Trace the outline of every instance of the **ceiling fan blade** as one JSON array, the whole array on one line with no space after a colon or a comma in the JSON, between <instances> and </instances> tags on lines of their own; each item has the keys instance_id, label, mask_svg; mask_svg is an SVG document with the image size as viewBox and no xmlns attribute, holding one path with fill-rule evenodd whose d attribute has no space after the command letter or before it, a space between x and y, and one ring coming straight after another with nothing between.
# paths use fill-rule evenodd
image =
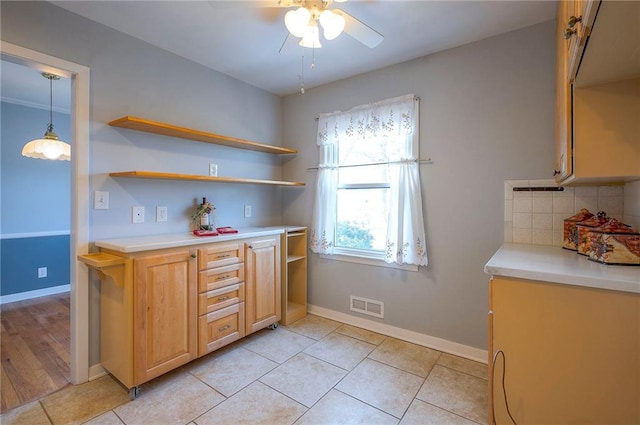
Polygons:
<instances>
[{"instance_id":1,"label":"ceiling fan blade","mask_svg":"<svg viewBox=\"0 0 640 425\"><path fill-rule=\"evenodd\" d=\"M345 25L344 32L350 35L350 36L364 44L370 48L374 48L380 44L383 40L384 36L372 28L346 12L340 9L332 9L332 11L341 14L345 19Z\"/></svg>"}]
</instances>

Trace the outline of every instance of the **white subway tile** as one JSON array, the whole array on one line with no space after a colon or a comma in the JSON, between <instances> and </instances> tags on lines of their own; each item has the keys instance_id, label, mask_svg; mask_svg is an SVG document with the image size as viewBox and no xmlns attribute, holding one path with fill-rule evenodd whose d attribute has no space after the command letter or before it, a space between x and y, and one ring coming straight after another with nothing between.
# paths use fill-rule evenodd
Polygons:
<instances>
[{"instance_id":1,"label":"white subway tile","mask_svg":"<svg viewBox=\"0 0 640 425\"><path fill-rule=\"evenodd\" d=\"M580 186L574 188L575 196L578 197L597 197L598 195L598 187L594 186Z\"/></svg>"},{"instance_id":2,"label":"white subway tile","mask_svg":"<svg viewBox=\"0 0 640 425\"><path fill-rule=\"evenodd\" d=\"M509 243L513 242L513 223L510 221L505 221L504 226L504 242Z\"/></svg>"},{"instance_id":3,"label":"white subway tile","mask_svg":"<svg viewBox=\"0 0 640 425\"><path fill-rule=\"evenodd\" d=\"M527 229L518 229L514 228L513 231L513 242L516 243L520 243L531 244L532 240L532 231Z\"/></svg>"},{"instance_id":4,"label":"white subway tile","mask_svg":"<svg viewBox=\"0 0 640 425\"><path fill-rule=\"evenodd\" d=\"M573 196L569 197L555 197L554 195L553 202L553 213L562 213L572 215L574 212L574 200Z\"/></svg>"},{"instance_id":5,"label":"white subway tile","mask_svg":"<svg viewBox=\"0 0 640 425\"><path fill-rule=\"evenodd\" d=\"M577 213L580 209L585 208L591 212L592 214L596 214L598 210L598 197L576 196L575 201L575 210Z\"/></svg>"},{"instance_id":6,"label":"white subway tile","mask_svg":"<svg viewBox=\"0 0 640 425\"><path fill-rule=\"evenodd\" d=\"M550 230L532 230L532 244L539 245L553 245L553 232Z\"/></svg>"},{"instance_id":7,"label":"white subway tile","mask_svg":"<svg viewBox=\"0 0 640 425\"><path fill-rule=\"evenodd\" d=\"M603 196L607 197L612 196L622 196L623 194L623 186L598 186L598 195L602 197Z\"/></svg>"},{"instance_id":8,"label":"white subway tile","mask_svg":"<svg viewBox=\"0 0 640 425\"><path fill-rule=\"evenodd\" d=\"M553 246L561 247L563 245L563 241L564 235L562 230L559 231L554 228L553 233Z\"/></svg>"},{"instance_id":9,"label":"white subway tile","mask_svg":"<svg viewBox=\"0 0 640 425\"><path fill-rule=\"evenodd\" d=\"M552 192L553 193L553 197L556 198L573 197L574 195L574 188L570 187L564 187L562 191Z\"/></svg>"},{"instance_id":10,"label":"white subway tile","mask_svg":"<svg viewBox=\"0 0 640 425\"><path fill-rule=\"evenodd\" d=\"M534 213L532 219L532 230L553 230L553 215L549 213Z\"/></svg>"},{"instance_id":11,"label":"white subway tile","mask_svg":"<svg viewBox=\"0 0 640 425\"><path fill-rule=\"evenodd\" d=\"M513 212L516 213L531 213L533 209L532 206L534 201L530 198L515 198L513 201Z\"/></svg>"},{"instance_id":12,"label":"white subway tile","mask_svg":"<svg viewBox=\"0 0 640 425\"><path fill-rule=\"evenodd\" d=\"M504 217L504 221L507 221L512 222L513 206L513 201L511 200L505 200Z\"/></svg>"},{"instance_id":13,"label":"white subway tile","mask_svg":"<svg viewBox=\"0 0 640 425\"><path fill-rule=\"evenodd\" d=\"M504 198L505 200L509 200L513 199L513 187L510 183L510 181L505 181L504 184Z\"/></svg>"},{"instance_id":14,"label":"white subway tile","mask_svg":"<svg viewBox=\"0 0 640 425\"><path fill-rule=\"evenodd\" d=\"M600 196L598 199L598 211L605 211L609 217L613 217L620 216L624 213L623 200L622 196Z\"/></svg>"},{"instance_id":15,"label":"white subway tile","mask_svg":"<svg viewBox=\"0 0 640 425\"><path fill-rule=\"evenodd\" d=\"M553 201L551 197L546 198L533 198L533 213L553 213Z\"/></svg>"},{"instance_id":16,"label":"white subway tile","mask_svg":"<svg viewBox=\"0 0 640 425\"><path fill-rule=\"evenodd\" d=\"M515 213L514 211L513 218L513 227L519 229L532 229L532 213Z\"/></svg>"}]
</instances>

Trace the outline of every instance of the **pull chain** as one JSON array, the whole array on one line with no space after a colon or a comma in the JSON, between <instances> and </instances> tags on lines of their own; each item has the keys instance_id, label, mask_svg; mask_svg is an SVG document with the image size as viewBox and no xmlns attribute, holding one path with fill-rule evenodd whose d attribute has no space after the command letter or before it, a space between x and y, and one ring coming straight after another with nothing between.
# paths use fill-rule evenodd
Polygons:
<instances>
[{"instance_id":1,"label":"pull chain","mask_svg":"<svg viewBox=\"0 0 640 425\"><path fill-rule=\"evenodd\" d=\"M304 47L302 47L301 67L301 73L300 77L301 83L300 93L303 94L305 93L304 82Z\"/></svg>"}]
</instances>

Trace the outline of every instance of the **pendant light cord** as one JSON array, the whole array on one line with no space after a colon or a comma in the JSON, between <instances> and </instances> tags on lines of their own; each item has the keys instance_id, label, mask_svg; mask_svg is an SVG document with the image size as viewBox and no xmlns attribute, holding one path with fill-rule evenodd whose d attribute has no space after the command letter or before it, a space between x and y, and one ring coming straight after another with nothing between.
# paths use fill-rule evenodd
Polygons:
<instances>
[{"instance_id":1,"label":"pendant light cord","mask_svg":"<svg viewBox=\"0 0 640 425\"><path fill-rule=\"evenodd\" d=\"M53 128L52 111L52 82L53 78L51 77L46 77L49 79L50 83L50 118L49 123L47 128L47 132L49 133L53 132Z\"/></svg>"}]
</instances>

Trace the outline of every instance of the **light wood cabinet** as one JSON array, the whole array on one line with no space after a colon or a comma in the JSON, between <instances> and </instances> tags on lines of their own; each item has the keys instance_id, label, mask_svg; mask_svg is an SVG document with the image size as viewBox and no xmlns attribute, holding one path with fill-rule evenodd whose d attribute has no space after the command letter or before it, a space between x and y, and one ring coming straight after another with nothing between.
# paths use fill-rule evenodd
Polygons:
<instances>
[{"instance_id":1,"label":"light wood cabinet","mask_svg":"<svg viewBox=\"0 0 640 425\"><path fill-rule=\"evenodd\" d=\"M161 249L152 251L127 253L106 248L102 252L78 256L78 259L96 271L101 281L100 294L100 317L101 365L131 391L132 399L137 395L139 385L267 326L277 324L281 317L280 230L257 238L242 238L190 247Z\"/></svg>"},{"instance_id":2,"label":"light wood cabinet","mask_svg":"<svg viewBox=\"0 0 640 425\"><path fill-rule=\"evenodd\" d=\"M506 393L510 411L518 424L617 424L640 423L640 294L494 276L490 285L489 345L489 394L490 398L489 423L494 423L491 414L495 411L495 424L512 423L507 414L503 392Z\"/></svg>"},{"instance_id":3,"label":"light wood cabinet","mask_svg":"<svg viewBox=\"0 0 640 425\"><path fill-rule=\"evenodd\" d=\"M253 239L245 241L246 281L246 331L247 335L280 321L281 316L281 291L280 268L280 238L277 234L269 237Z\"/></svg>"},{"instance_id":4,"label":"light wood cabinet","mask_svg":"<svg viewBox=\"0 0 640 425\"><path fill-rule=\"evenodd\" d=\"M291 227L286 229L281 239L282 255L282 265L281 269L282 277L282 316L281 320L284 325L288 325L306 316L307 314L307 233L305 227Z\"/></svg>"},{"instance_id":5,"label":"light wood cabinet","mask_svg":"<svg viewBox=\"0 0 640 425\"><path fill-rule=\"evenodd\" d=\"M135 381L137 385L163 374L196 358L197 354L197 284L196 249L185 249L179 251L146 256L134 259L134 298L135 302L134 315L134 343Z\"/></svg>"},{"instance_id":6,"label":"light wood cabinet","mask_svg":"<svg viewBox=\"0 0 640 425\"><path fill-rule=\"evenodd\" d=\"M556 68L556 116L554 176L558 183L564 185L578 184L621 183L640 179L640 63L637 59L637 52L640 48L640 34L638 30L637 17L640 13L640 2L623 2L584 0L558 1L556 40L557 57Z\"/></svg>"},{"instance_id":7,"label":"light wood cabinet","mask_svg":"<svg viewBox=\"0 0 640 425\"><path fill-rule=\"evenodd\" d=\"M242 241L231 241L211 244L199 249L198 260L199 271L198 284L198 355L203 356L245 336L245 289L244 278L245 274L244 253L244 246Z\"/></svg>"}]
</instances>

